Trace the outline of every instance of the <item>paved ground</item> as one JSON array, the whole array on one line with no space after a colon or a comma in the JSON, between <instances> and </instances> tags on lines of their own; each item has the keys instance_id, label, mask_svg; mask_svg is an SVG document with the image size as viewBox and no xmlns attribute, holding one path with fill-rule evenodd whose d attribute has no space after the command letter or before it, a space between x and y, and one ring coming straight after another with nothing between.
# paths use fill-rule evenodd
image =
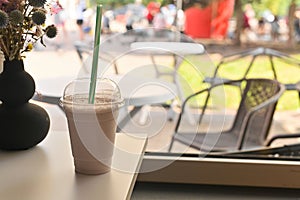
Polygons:
<instances>
[{"instance_id":1,"label":"paved ground","mask_svg":"<svg viewBox=\"0 0 300 200\"><path fill-rule=\"evenodd\" d=\"M173 122L167 121L167 111L161 107L153 107L150 112L147 121L144 125L140 125L138 122L139 115L137 115L123 131L129 133L148 133L150 137L148 148L148 150L157 151L166 151L170 141L171 135L173 132L175 126ZM76 71L80 69L80 62L75 60L78 58L71 52L64 52L64 54L56 54L60 56L54 59L56 53L49 53L42 59L41 55L37 56L44 61L49 59L48 63L53 63L49 66L28 65L26 69L36 77L59 76L62 74L78 73ZM299 122L300 116L300 110L295 111L281 112L276 112L274 119L274 123L271 129L271 135L279 133L293 133L300 132L300 126ZM51 119L51 129L58 130L67 130L66 120L63 112L58 107L58 106L40 103L48 112ZM175 151L179 151L185 147L177 144L175 146ZM56 64L57 61L66 63L65 65L58 68ZM228 127L233 116L229 115L228 114ZM70 63L68 60L74 60ZM30 63L34 63L32 59ZM59 71L55 73L55 69Z\"/></svg>"},{"instance_id":2,"label":"paved ground","mask_svg":"<svg viewBox=\"0 0 300 200\"><path fill-rule=\"evenodd\" d=\"M68 75L72 75L76 76L82 69L82 65L75 51L72 46L68 46L65 48L57 50L53 48L36 51L29 53L25 61L26 70L35 78L43 78ZM151 109L147 123L143 126L139 124L137 119L139 115L136 116L127 127L123 130L130 133L132 132L137 133L150 132L150 138L148 148L151 151L166 151L167 147L168 147L171 135L174 129L174 123L166 120L166 111L161 107L155 107ZM271 129L271 134L284 133L291 133L300 132L300 123L299 125L300 113L299 109L294 111L282 112L276 112L274 119L274 123ZM47 110L51 118L51 129L58 130L67 130L66 120L63 112L56 106L42 103L38 103L41 105ZM133 63L133 57L128 60L123 61L119 63L126 66ZM185 147L176 144L175 149L180 150ZM139 56L138 59L146 60L147 58ZM233 116L228 116L229 121Z\"/></svg>"}]
</instances>

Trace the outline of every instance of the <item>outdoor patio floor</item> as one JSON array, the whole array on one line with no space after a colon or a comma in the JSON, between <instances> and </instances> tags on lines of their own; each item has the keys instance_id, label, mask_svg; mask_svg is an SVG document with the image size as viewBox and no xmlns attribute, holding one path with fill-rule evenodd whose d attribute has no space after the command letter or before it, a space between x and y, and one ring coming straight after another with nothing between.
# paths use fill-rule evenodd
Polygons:
<instances>
[{"instance_id":1,"label":"outdoor patio floor","mask_svg":"<svg viewBox=\"0 0 300 200\"><path fill-rule=\"evenodd\" d=\"M34 77L42 77L44 78L63 75L72 75L76 76L81 69L81 63L75 51L71 46L67 50L53 51L55 50L45 51L37 51L29 53L25 61L25 69ZM123 130L123 132L136 134L147 133L149 137L147 151L163 152L167 151L174 128L174 121L167 121L167 112L161 105L156 107L151 107L149 115L145 124L141 126L138 122L139 115L138 113ZM275 113L274 122L271 128L270 135L286 133L300 133L300 127L299 121L300 117L300 109L292 111L279 111ZM51 124L50 128L53 130L67 130L67 123L63 111L57 106L39 102L35 102L41 105L46 109L50 116L51 120ZM175 143L173 150L174 152L184 150L185 146ZM228 115L225 119L228 128L230 125L230 120L232 120L232 115ZM284 140L284 142L300 142L300 139L294 139L292 140ZM131 66L132 60L128 63L122 63L123 66ZM218 117L223 120L223 115L218 116L216 115L213 117ZM192 126L187 123L186 126ZM195 150L187 150L192 152ZM142 56L140 59L144 59Z\"/></svg>"},{"instance_id":2,"label":"outdoor patio floor","mask_svg":"<svg viewBox=\"0 0 300 200\"><path fill-rule=\"evenodd\" d=\"M159 152L167 152L167 151L175 125L174 121L168 121L166 116L167 110L161 107L151 107L150 111L148 115L146 123L142 125L137 121L142 113L139 113L126 125L122 131L123 133L132 135L136 137L140 134L148 134L149 139L146 151ZM300 116L300 110L294 111L276 112L274 116L274 120L271 128L269 136L286 133L286 134L299 133L300 131L300 126L299 122ZM57 106L39 102L34 102L45 108L49 114L51 122L50 129L53 130L68 130L66 118L62 110ZM172 152L197 152L192 149L187 149L185 146L175 142ZM274 145L280 145L286 143L293 143L300 142L300 139L287 139L274 143ZM223 115L214 115L215 121L214 125L210 124L206 124L206 126L214 126L216 127L222 123L218 124L218 121L223 122ZM225 124L224 128L230 127L230 123L233 118L233 115L226 115L225 118ZM186 119L183 126L188 127L194 127ZM204 119L204 122L208 121L208 119ZM213 116L210 115L208 118Z\"/></svg>"}]
</instances>

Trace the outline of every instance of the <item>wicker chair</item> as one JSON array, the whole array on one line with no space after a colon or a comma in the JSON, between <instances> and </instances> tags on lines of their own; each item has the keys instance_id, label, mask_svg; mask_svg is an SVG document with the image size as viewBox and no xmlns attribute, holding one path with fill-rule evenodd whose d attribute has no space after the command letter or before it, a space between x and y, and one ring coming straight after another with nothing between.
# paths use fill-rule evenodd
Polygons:
<instances>
[{"instance_id":1,"label":"wicker chair","mask_svg":"<svg viewBox=\"0 0 300 200\"><path fill-rule=\"evenodd\" d=\"M276 105L278 100L284 91L284 86L275 80L265 79L243 79L241 80L229 81L222 83L215 84L209 88L202 90L191 95L183 102L182 107L169 148L171 152L174 142L176 141L199 150L208 152L231 151L235 151L243 149L250 149L263 146L267 137L271 124ZM212 89L218 87L226 85L235 85L237 84L241 85L243 93L238 110L237 110L232 127L228 130L219 132L199 133L180 132L179 128L182 120L182 116L185 110L185 107L192 98L205 92L210 93ZM198 122L201 123L206 108L206 104L202 109L202 111Z\"/></svg>"},{"instance_id":2,"label":"wicker chair","mask_svg":"<svg viewBox=\"0 0 300 200\"><path fill-rule=\"evenodd\" d=\"M277 68L276 67L276 60L285 63L289 66L299 67L300 65L300 60L296 58L292 57L285 53L275 50L267 48L260 47L258 48L239 52L225 56L221 59L221 61L217 65L212 77L205 77L203 81L205 83L215 84L221 81L225 81L229 80L222 77L218 77L217 75L221 68L225 66L225 64L231 63L238 60L243 59L249 58L250 60L249 64L246 67L245 71L242 77L246 79L255 62L258 57L264 56L268 57L270 63L271 71L275 80L278 80L278 77L279 73ZM300 81L299 81L295 83L285 83L285 89L291 91L295 91L298 93L299 101L299 106L300 104Z\"/></svg>"}]
</instances>

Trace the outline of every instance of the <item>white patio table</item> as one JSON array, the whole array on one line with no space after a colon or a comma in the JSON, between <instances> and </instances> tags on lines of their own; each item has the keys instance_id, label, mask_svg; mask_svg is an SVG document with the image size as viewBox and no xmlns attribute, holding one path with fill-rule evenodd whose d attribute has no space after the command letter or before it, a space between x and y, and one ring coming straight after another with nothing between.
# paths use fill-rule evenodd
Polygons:
<instances>
[{"instance_id":1,"label":"white patio table","mask_svg":"<svg viewBox=\"0 0 300 200\"><path fill-rule=\"evenodd\" d=\"M198 43L176 42L135 42L131 44L131 50L136 54L150 55L154 67L156 72L156 77L158 78L164 76L169 76L172 78L172 82L176 85L177 90L179 99L183 102L185 98L183 90L179 79L178 72L179 67L186 58L186 56L193 55L202 55L205 53L205 49L203 45ZM174 59L174 63L173 70L167 72L163 70L160 70L159 65L156 63L155 58L157 56L165 56L170 54ZM187 112L190 123L193 124L195 123L189 111Z\"/></svg>"},{"instance_id":2,"label":"white patio table","mask_svg":"<svg viewBox=\"0 0 300 200\"><path fill-rule=\"evenodd\" d=\"M109 78L116 82L119 86L121 94L124 99L125 103L119 115L118 124L118 130L119 132L137 112L145 105L150 105L161 104L176 97L176 87L174 84L158 79L154 79L142 77L138 77L130 75L126 76L126 75L108 75L107 78ZM36 90L37 92L33 99L39 101L59 105L59 101L63 94L65 86L77 77L69 76L60 76L62 77L40 78L36 78ZM133 106L133 108L129 113L128 108L129 106Z\"/></svg>"}]
</instances>

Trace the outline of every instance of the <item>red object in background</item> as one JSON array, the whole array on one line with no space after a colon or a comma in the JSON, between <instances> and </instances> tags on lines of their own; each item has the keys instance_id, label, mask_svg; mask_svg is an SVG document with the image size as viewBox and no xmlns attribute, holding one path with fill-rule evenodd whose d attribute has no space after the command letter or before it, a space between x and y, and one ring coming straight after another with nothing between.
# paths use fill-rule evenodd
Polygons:
<instances>
[{"instance_id":1,"label":"red object in background","mask_svg":"<svg viewBox=\"0 0 300 200\"><path fill-rule=\"evenodd\" d=\"M149 2L147 6L147 10L148 12L146 16L147 19L149 23L152 23L154 16L154 15L160 11L160 4L156 2Z\"/></svg>"},{"instance_id":2,"label":"red object in background","mask_svg":"<svg viewBox=\"0 0 300 200\"><path fill-rule=\"evenodd\" d=\"M158 12L160 8L160 4L156 2L149 2L147 6L147 10L150 12L154 12L152 11L157 12Z\"/></svg>"},{"instance_id":3,"label":"red object in background","mask_svg":"<svg viewBox=\"0 0 300 200\"><path fill-rule=\"evenodd\" d=\"M210 38L211 32L211 26L212 12L212 8L213 7L209 6L205 8L191 7L185 10L185 31L184 29L185 34L193 38Z\"/></svg>"},{"instance_id":4,"label":"red object in background","mask_svg":"<svg viewBox=\"0 0 300 200\"><path fill-rule=\"evenodd\" d=\"M216 16L212 21L212 31L211 38L218 39L223 39L226 37L229 24L229 20L231 17L233 13L234 9L234 0L219 0L217 4L216 15Z\"/></svg>"},{"instance_id":5,"label":"red object in background","mask_svg":"<svg viewBox=\"0 0 300 200\"><path fill-rule=\"evenodd\" d=\"M154 18L154 17L149 11L146 16L147 19L149 23L153 23L152 22Z\"/></svg>"},{"instance_id":6,"label":"red object in background","mask_svg":"<svg viewBox=\"0 0 300 200\"><path fill-rule=\"evenodd\" d=\"M185 15L186 19L185 24L185 34L186 34L193 38L206 38L223 39L226 37L229 24L229 20L233 14L234 8L234 0L219 0L215 1L205 8L192 7L185 10Z\"/></svg>"}]
</instances>

